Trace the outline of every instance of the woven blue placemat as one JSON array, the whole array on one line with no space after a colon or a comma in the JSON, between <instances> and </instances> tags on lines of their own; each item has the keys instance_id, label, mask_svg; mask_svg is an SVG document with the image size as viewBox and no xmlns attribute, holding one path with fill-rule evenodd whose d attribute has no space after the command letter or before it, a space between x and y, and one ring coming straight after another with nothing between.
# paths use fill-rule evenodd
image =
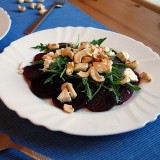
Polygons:
<instances>
[{"instance_id":1,"label":"woven blue placemat","mask_svg":"<svg viewBox=\"0 0 160 160\"><path fill-rule=\"evenodd\" d=\"M0 100L0 132L3 132L9 134L15 142L22 144L32 149L56 160L160 160L160 117L154 122L147 124L144 128L134 131L117 135L109 136L90 137L70 135L61 132L57 132L51 131L41 126L37 126L33 124L28 120L20 118L15 112L10 110ZM55 9L39 27L36 31L61 26L79 26L94 27L104 29L109 29L87 15L75 6L67 2L63 8L64 9ZM17 12L17 4L16 0L6 0L4 1L0 0L0 7L2 7L8 12L11 17L12 23L11 28L7 35L0 41L0 53L6 47L13 41L24 36L23 31L35 21L39 15L37 14L37 10L29 10L27 7L27 11L22 13ZM9 150L0 151L0 160L28 160L32 159L21 153L12 149L7 149ZM45 1L46 8L50 6L52 2L51 0ZM29 4L25 3L26 7Z\"/></svg>"}]
</instances>

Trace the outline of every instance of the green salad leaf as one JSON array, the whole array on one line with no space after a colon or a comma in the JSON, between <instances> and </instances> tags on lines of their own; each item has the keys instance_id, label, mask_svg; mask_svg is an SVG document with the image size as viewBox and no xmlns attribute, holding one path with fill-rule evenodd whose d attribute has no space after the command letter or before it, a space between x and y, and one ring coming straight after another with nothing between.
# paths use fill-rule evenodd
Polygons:
<instances>
[{"instance_id":1,"label":"green salad leaf","mask_svg":"<svg viewBox=\"0 0 160 160\"><path fill-rule=\"evenodd\" d=\"M101 38L97 40L92 40L90 43L94 45L98 44L99 46L108 38Z\"/></svg>"},{"instance_id":2,"label":"green salad leaf","mask_svg":"<svg viewBox=\"0 0 160 160\"><path fill-rule=\"evenodd\" d=\"M41 51L45 51L49 50L48 45L40 43L39 45L32 47L31 48L35 49L39 49Z\"/></svg>"}]
</instances>

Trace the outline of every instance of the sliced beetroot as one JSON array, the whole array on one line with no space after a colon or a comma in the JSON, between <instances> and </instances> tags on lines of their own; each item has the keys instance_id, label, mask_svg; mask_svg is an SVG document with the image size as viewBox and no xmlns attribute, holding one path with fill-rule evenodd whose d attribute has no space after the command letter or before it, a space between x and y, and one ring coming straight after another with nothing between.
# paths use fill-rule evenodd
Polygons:
<instances>
[{"instance_id":1,"label":"sliced beetroot","mask_svg":"<svg viewBox=\"0 0 160 160\"><path fill-rule=\"evenodd\" d=\"M75 110L75 111L85 107L86 101L86 97L85 93L80 90L82 89L80 89L76 91L77 93L77 97L71 101L73 102L71 103L73 107Z\"/></svg>"},{"instance_id":2,"label":"sliced beetroot","mask_svg":"<svg viewBox=\"0 0 160 160\"><path fill-rule=\"evenodd\" d=\"M59 43L59 48L63 48L70 47L72 45L68 43Z\"/></svg>"},{"instance_id":3,"label":"sliced beetroot","mask_svg":"<svg viewBox=\"0 0 160 160\"><path fill-rule=\"evenodd\" d=\"M36 54L33 60L33 62L37 61L42 60L42 57L47 53L40 53Z\"/></svg>"},{"instance_id":4,"label":"sliced beetroot","mask_svg":"<svg viewBox=\"0 0 160 160\"><path fill-rule=\"evenodd\" d=\"M97 112L107 111L112 108L112 107L116 105L116 101L114 93L109 91L108 89L102 88L94 97L94 98L86 103L86 108L90 110L90 111Z\"/></svg>"},{"instance_id":5,"label":"sliced beetroot","mask_svg":"<svg viewBox=\"0 0 160 160\"><path fill-rule=\"evenodd\" d=\"M120 96L120 102L118 102L118 105L120 105L127 101L132 95L133 93L134 92L130 90L123 86L121 86L119 90Z\"/></svg>"},{"instance_id":6,"label":"sliced beetroot","mask_svg":"<svg viewBox=\"0 0 160 160\"><path fill-rule=\"evenodd\" d=\"M29 80L39 79L43 77L44 76L44 72L38 69L43 67L41 66L43 65L30 65L32 66L28 66L24 67L24 71L23 74L26 79Z\"/></svg>"},{"instance_id":7,"label":"sliced beetroot","mask_svg":"<svg viewBox=\"0 0 160 160\"><path fill-rule=\"evenodd\" d=\"M30 87L32 92L37 96L41 98L50 98L55 94L59 92L60 88L60 84L54 83L53 84L49 83L44 84L44 79L41 79L37 80L33 80L31 81L31 85Z\"/></svg>"}]
</instances>

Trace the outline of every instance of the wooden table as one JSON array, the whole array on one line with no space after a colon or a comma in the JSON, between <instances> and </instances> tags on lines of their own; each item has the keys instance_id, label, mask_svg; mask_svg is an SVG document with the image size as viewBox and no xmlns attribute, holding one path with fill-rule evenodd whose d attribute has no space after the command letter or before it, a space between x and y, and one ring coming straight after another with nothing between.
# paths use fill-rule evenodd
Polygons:
<instances>
[{"instance_id":1,"label":"wooden table","mask_svg":"<svg viewBox=\"0 0 160 160\"><path fill-rule=\"evenodd\" d=\"M86 13L104 25L108 27L114 31L118 32L133 38L144 43L146 45L152 48L152 50L156 52L160 55L160 14L149 9L131 0L69 0L69 3L70 2L78 7Z\"/></svg>"}]
</instances>

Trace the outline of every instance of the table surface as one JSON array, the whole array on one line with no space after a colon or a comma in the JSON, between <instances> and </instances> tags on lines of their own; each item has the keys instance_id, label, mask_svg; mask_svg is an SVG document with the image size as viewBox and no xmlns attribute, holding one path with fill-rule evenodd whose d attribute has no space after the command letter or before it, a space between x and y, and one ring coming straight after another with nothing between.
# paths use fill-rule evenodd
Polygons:
<instances>
[{"instance_id":1,"label":"table surface","mask_svg":"<svg viewBox=\"0 0 160 160\"><path fill-rule=\"evenodd\" d=\"M0 132L4 132L11 136L14 142L21 144L56 160L117 160L115 159L124 160L160 160L160 120L159 116L154 122L149 123L143 128L130 132L121 134L106 136L99 136L95 137L91 136L86 137L66 134L61 132L51 131L44 127L32 124L29 120L21 118L17 113L11 110L0 100ZM82 0L69 0L62 9L56 8L35 31L38 31L57 27L74 26L93 27L107 30L110 29L129 36L138 40L151 47L155 51L159 53L160 49L158 38L160 37L159 28L159 22L160 18L158 14L132 1L126 0ZM24 32L39 16L36 9L34 10L29 10L28 7L26 11L22 13L17 12L17 0L6 0L4 1L0 0L0 7L7 11L11 18L12 22L11 27L8 33L0 42L0 53L5 54L3 51L5 47L9 46L11 42L25 36ZM32 160L29 157L19 152L9 148L8 150L0 151L0 160ZM43 1L47 9L52 3L52 1ZM28 6L27 2L23 5ZM0 88L0 94L3 92ZM0 68L0 76L2 72ZM76 4L74 6L70 3ZM0 84L1 87L4 84Z\"/></svg>"},{"instance_id":2,"label":"table surface","mask_svg":"<svg viewBox=\"0 0 160 160\"><path fill-rule=\"evenodd\" d=\"M160 55L160 14L149 9L131 0L88 0L90 1L82 0L69 0L69 1L77 6L92 17L99 21L101 23L113 30L133 38L144 43L146 45L150 47L156 52Z\"/></svg>"}]
</instances>

